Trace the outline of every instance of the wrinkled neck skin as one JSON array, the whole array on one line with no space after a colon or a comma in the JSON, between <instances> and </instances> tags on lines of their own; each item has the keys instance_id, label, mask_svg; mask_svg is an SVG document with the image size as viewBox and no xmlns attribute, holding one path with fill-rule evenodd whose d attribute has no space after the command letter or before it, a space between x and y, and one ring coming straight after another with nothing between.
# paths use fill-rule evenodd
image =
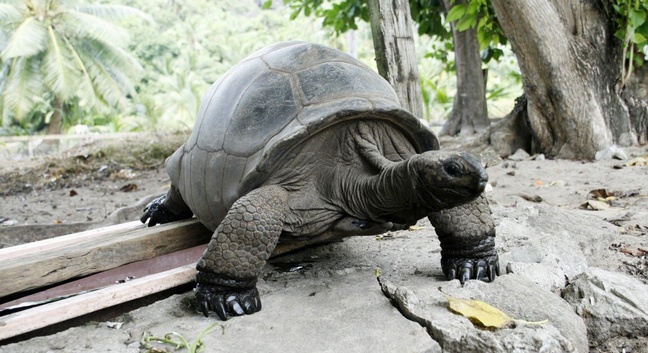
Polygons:
<instances>
[{"instance_id":1,"label":"wrinkled neck skin","mask_svg":"<svg viewBox=\"0 0 648 353\"><path fill-rule=\"evenodd\" d=\"M407 223L416 221L425 216L431 211L421 205L421 202L416 190L416 177L412 170L411 161L415 156L400 162L392 162L377 175L349 177L344 179L342 191L348 213L360 218L381 222Z\"/></svg>"}]
</instances>

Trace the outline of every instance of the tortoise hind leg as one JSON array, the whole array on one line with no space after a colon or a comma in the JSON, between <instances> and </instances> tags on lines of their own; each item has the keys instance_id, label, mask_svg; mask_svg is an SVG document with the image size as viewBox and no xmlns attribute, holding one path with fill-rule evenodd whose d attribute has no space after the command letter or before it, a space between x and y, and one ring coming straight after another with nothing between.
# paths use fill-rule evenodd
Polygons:
<instances>
[{"instance_id":1,"label":"tortoise hind leg","mask_svg":"<svg viewBox=\"0 0 648 353\"><path fill-rule=\"evenodd\" d=\"M210 242L197 266L196 289L196 297L206 317L211 309L223 320L227 321L228 317L254 313L261 309L261 304L256 286L258 276L277 243L284 225L287 192L279 186L269 186L254 190L234 203L225 218L214 233Z\"/></svg>"},{"instance_id":2,"label":"tortoise hind leg","mask_svg":"<svg viewBox=\"0 0 648 353\"><path fill-rule=\"evenodd\" d=\"M182 197L176 187L173 184L165 196L163 195L155 199L148 204L144 210L144 213L140 219L142 223L148 222L149 227L160 224L191 218L194 214L191 210L185 203Z\"/></svg>"},{"instance_id":3,"label":"tortoise hind leg","mask_svg":"<svg viewBox=\"0 0 648 353\"><path fill-rule=\"evenodd\" d=\"M497 252L495 248L495 227L487 199L482 195L475 200L466 204L449 209L431 213L427 216L435 229L441 244L441 263L443 272L447 279L451 280L457 278L463 283L471 279L493 281L499 273L499 262Z\"/></svg>"}]
</instances>

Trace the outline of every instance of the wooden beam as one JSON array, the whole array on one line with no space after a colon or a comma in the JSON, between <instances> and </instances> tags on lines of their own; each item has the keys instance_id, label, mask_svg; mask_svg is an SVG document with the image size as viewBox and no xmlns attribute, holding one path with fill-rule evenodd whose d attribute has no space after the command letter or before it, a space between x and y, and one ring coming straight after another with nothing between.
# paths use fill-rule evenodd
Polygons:
<instances>
[{"instance_id":1,"label":"wooden beam","mask_svg":"<svg viewBox=\"0 0 648 353\"><path fill-rule=\"evenodd\" d=\"M9 338L86 314L143 297L190 282L195 280L195 263L167 271L98 290L12 314L0 318L0 341Z\"/></svg>"},{"instance_id":2,"label":"wooden beam","mask_svg":"<svg viewBox=\"0 0 648 353\"><path fill-rule=\"evenodd\" d=\"M29 243L13 246L6 248L0 249L0 262L4 262L15 258L45 251L52 250L74 244L78 244L90 242L96 239L110 235L114 235L122 232L145 228L147 226L138 221L124 223L85 231L56 237Z\"/></svg>"},{"instance_id":3,"label":"wooden beam","mask_svg":"<svg viewBox=\"0 0 648 353\"><path fill-rule=\"evenodd\" d=\"M142 260L207 243L211 239L212 232L208 230L196 220L192 219L153 227L132 229L128 227L114 234L110 233L104 234L99 238L94 233L91 241L81 241L77 243L62 242L55 246L42 251L14 257L9 261L0 261L0 278L12 280L0 281L0 297L61 282L70 279L103 271L136 261Z\"/></svg>"}]
</instances>

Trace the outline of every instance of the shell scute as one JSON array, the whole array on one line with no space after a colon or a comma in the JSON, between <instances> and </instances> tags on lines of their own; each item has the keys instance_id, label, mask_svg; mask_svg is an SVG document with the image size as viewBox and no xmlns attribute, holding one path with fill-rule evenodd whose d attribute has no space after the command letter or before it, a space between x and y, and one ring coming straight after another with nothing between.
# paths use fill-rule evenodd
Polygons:
<instances>
[{"instance_id":1,"label":"shell scute","mask_svg":"<svg viewBox=\"0 0 648 353\"><path fill-rule=\"evenodd\" d=\"M223 149L229 154L247 157L262 149L268 141L292 121L301 108L294 96L291 81L289 76L278 71L270 70L255 78L247 88L245 93L238 101L236 109L233 113L230 124L225 136ZM264 119L262 117L274 117Z\"/></svg>"},{"instance_id":2,"label":"shell scute","mask_svg":"<svg viewBox=\"0 0 648 353\"><path fill-rule=\"evenodd\" d=\"M364 66L351 64L344 62L328 62L317 65L296 73L300 88L302 92L305 105L321 103L336 99L347 97L369 96L378 97L392 101L397 104L397 98L389 85L385 86L386 82L377 74Z\"/></svg>"}]
</instances>

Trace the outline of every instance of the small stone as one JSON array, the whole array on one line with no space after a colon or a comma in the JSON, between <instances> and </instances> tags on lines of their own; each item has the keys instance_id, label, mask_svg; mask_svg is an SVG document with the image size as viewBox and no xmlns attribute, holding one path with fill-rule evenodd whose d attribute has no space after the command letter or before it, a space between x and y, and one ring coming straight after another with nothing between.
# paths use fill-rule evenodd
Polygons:
<instances>
[{"instance_id":1,"label":"small stone","mask_svg":"<svg viewBox=\"0 0 648 353\"><path fill-rule=\"evenodd\" d=\"M624 151L616 145L613 145L605 149L596 152L595 156L595 160L605 160L612 159L623 160L627 160L628 158Z\"/></svg>"},{"instance_id":2,"label":"small stone","mask_svg":"<svg viewBox=\"0 0 648 353\"><path fill-rule=\"evenodd\" d=\"M529 153L528 153L522 149L518 149L515 153L509 156L508 157L509 160L516 161L520 161L525 160L530 158L530 157Z\"/></svg>"}]
</instances>

